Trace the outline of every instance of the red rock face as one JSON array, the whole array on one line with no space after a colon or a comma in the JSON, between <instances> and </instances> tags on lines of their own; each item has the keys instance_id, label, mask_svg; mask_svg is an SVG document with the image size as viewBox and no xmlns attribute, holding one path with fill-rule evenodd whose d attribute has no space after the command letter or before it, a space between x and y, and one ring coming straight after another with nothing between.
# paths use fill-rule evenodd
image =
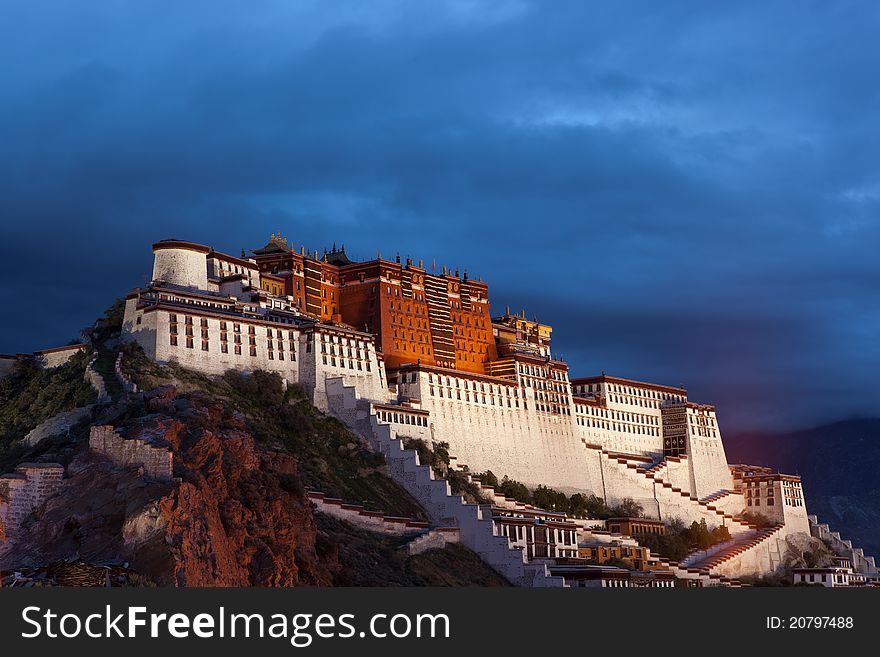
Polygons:
<instances>
[{"instance_id":1,"label":"red rock face","mask_svg":"<svg viewBox=\"0 0 880 657\"><path fill-rule=\"evenodd\" d=\"M124 559L131 567L162 586L271 586L330 585L339 565L334 547L320 544L310 506L297 477L297 463L290 455L261 449L247 430L243 419L205 396L177 397L172 388L164 388L147 400L148 417L126 431L126 437L149 438L156 446L166 446L174 452L174 481L166 483L147 482L134 469L120 470L99 456L83 452L70 464L61 495L51 500L36 521L31 521L26 542L0 555L0 567L5 568L78 556L89 561Z\"/></svg>"}]
</instances>

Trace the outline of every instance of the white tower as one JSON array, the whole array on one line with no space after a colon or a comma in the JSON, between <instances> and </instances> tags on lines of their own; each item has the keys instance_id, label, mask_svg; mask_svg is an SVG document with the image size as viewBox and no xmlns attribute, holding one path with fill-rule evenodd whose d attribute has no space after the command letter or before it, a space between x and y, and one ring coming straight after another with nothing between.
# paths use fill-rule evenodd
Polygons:
<instances>
[{"instance_id":1,"label":"white tower","mask_svg":"<svg viewBox=\"0 0 880 657\"><path fill-rule=\"evenodd\" d=\"M157 283L161 282L166 284L191 290L207 290L207 267L206 256L210 251L209 247L188 242L173 240L164 240L153 244L154 262L152 280Z\"/></svg>"}]
</instances>

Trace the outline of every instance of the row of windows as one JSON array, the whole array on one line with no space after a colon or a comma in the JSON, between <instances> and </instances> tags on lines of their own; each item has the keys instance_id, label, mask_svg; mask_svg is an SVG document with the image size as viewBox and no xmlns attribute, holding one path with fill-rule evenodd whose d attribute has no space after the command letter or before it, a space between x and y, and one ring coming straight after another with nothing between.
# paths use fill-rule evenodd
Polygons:
<instances>
[{"instance_id":1,"label":"row of windows","mask_svg":"<svg viewBox=\"0 0 880 657\"><path fill-rule=\"evenodd\" d=\"M322 357L322 361L324 365L329 365L335 367L347 368L353 370L364 371L371 372L371 364L369 360L365 361L351 359L347 359L343 357L329 356L325 354Z\"/></svg>"},{"instance_id":2,"label":"row of windows","mask_svg":"<svg viewBox=\"0 0 880 657\"><path fill-rule=\"evenodd\" d=\"M481 392L487 392L486 385L488 385L488 392L500 394L508 394L512 389L514 398L518 396L517 388L510 386L504 386L496 384L480 382L478 389L476 381L449 376L437 375L436 382L440 385L445 385L451 387L461 387L467 390L478 390ZM412 372L409 380L414 383L418 381L418 372ZM428 376L429 383L435 383L435 378L432 372ZM407 382L406 373L403 373L401 382Z\"/></svg>"},{"instance_id":3,"label":"row of windows","mask_svg":"<svg viewBox=\"0 0 880 657\"><path fill-rule=\"evenodd\" d=\"M707 426L715 426L715 420L710 416L701 414L697 415L690 413L688 415L690 424L693 425L697 424Z\"/></svg>"},{"instance_id":4,"label":"row of windows","mask_svg":"<svg viewBox=\"0 0 880 657\"><path fill-rule=\"evenodd\" d=\"M214 265L219 273L220 277L227 275L238 274L247 274L249 277L256 273L257 267L255 264L252 268L247 268L240 265L217 259L213 259Z\"/></svg>"},{"instance_id":5,"label":"row of windows","mask_svg":"<svg viewBox=\"0 0 880 657\"><path fill-rule=\"evenodd\" d=\"M553 381L548 381L545 379L535 379L524 376L520 378L521 385L525 387L531 387L536 389L553 390L567 395L568 390L568 386L562 383L558 383Z\"/></svg>"},{"instance_id":6,"label":"row of windows","mask_svg":"<svg viewBox=\"0 0 880 657\"><path fill-rule=\"evenodd\" d=\"M487 398L486 394L482 393L473 392L473 401L471 398L471 390L465 390L463 397L461 389L455 390L455 399L469 402L472 401L479 403L487 404ZM445 398L453 399L453 390L440 387L435 390L435 386L429 385L429 395ZM520 408L519 399L513 399L509 396L505 397L498 395L498 400L497 405L504 406L504 402L505 398L508 409L514 407ZM490 393L488 405L496 405L496 395ZM523 408L527 408L527 404L523 400Z\"/></svg>"},{"instance_id":7,"label":"row of windows","mask_svg":"<svg viewBox=\"0 0 880 657\"><path fill-rule=\"evenodd\" d=\"M599 419L586 417L577 417L577 423L581 426L611 430L626 433L656 436L661 435L658 428L639 425L617 423Z\"/></svg>"},{"instance_id":8,"label":"row of windows","mask_svg":"<svg viewBox=\"0 0 880 657\"><path fill-rule=\"evenodd\" d=\"M341 336L336 334L328 335L324 333L320 333L320 341L330 343L348 346L352 346L363 349L366 349L368 345L367 341L361 339ZM309 340L313 339L313 334L309 334Z\"/></svg>"},{"instance_id":9,"label":"row of windows","mask_svg":"<svg viewBox=\"0 0 880 657\"><path fill-rule=\"evenodd\" d=\"M418 344L414 342L410 343L396 339L392 342L394 351L405 351L411 353L418 353L422 355L431 355L432 349L430 346L424 343Z\"/></svg>"},{"instance_id":10,"label":"row of windows","mask_svg":"<svg viewBox=\"0 0 880 657\"><path fill-rule=\"evenodd\" d=\"M405 424L426 427L428 426L428 417L423 415L393 412L384 410L379 410L377 414L380 420L391 423Z\"/></svg>"},{"instance_id":11,"label":"row of windows","mask_svg":"<svg viewBox=\"0 0 880 657\"><path fill-rule=\"evenodd\" d=\"M639 414L635 413L599 407L581 405L577 404L576 408L579 414L586 415L591 415L603 418L628 422L659 426L661 421L657 416Z\"/></svg>"},{"instance_id":12,"label":"row of windows","mask_svg":"<svg viewBox=\"0 0 880 657\"><path fill-rule=\"evenodd\" d=\"M648 399L634 398L621 396L621 395L612 394L608 396L611 402L630 405L657 409L661 408L663 401L677 401L670 398L669 400L657 401Z\"/></svg>"}]
</instances>

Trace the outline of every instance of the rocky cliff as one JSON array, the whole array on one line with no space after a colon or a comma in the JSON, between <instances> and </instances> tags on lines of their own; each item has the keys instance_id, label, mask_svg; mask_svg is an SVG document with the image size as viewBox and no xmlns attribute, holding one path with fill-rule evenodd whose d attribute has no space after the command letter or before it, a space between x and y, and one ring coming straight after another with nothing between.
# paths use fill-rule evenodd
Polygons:
<instances>
[{"instance_id":1,"label":"rocky cliff","mask_svg":"<svg viewBox=\"0 0 880 657\"><path fill-rule=\"evenodd\" d=\"M61 493L48 501L38 517L32 519L4 553L3 566L18 567L78 556L85 561L123 561L156 584L187 586L282 586L330 584L339 565L333 544L320 538L297 471L297 461L290 455L258 447L242 415L199 393L179 397L173 387L165 387L144 396L145 415L127 422L124 433L129 440L147 437L154 444L165 446L175 454L174 479L170 482L150 481L137 467L121 468L83 446L69 462Z\"/></svg>"},{"instance_id":2,"label":"rocky cliff","mask_svg":"<svg viewBox=\"0 0 880 657\"><path fill-rule=\"evenodd\" d=\"M424 512L385 472L384 459L334 420L321 414L295 389L285 390L277 377L260 373L248 376L234 373L212 380L175 367L152 370L153 380L138 379L151 389L99 407L93 420L66 433L9 452L22 461L63 464L66 472L59 491L36 506L34 512L0 544L0 570L33 572L61 562L110 565L137 575L126 582L167 586L505 585L503 580L463 547L410 557L400 548L412 537L384 536L361 531L316 513L305 494L306 489L320 490L386 513L424 518ZM96 424L106 428L117 441L148 444L150 450L166 450L171 456L171 478L157 476L157 470L113 458L88 440ZM15 462L0 461L0 473L13 471Z\"/></svg>"}]
</instances>

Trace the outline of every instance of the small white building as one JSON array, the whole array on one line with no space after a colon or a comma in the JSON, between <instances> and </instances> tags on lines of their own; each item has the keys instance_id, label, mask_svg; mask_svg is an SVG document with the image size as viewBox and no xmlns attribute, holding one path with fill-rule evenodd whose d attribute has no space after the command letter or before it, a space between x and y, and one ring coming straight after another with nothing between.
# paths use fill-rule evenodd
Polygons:
<instances>
[{"instance_id":1,"label":"small white building","mask_svg":"<svg viewBox=\"0 0 880 657\"><path fill-rule=\"evenodd\" d=\"M833 588L850 586L853 573L850 568L833 566L824 568L797 568L793 570L793 576L794 584L819 585Z\"/></svg>"}]
</instances>

